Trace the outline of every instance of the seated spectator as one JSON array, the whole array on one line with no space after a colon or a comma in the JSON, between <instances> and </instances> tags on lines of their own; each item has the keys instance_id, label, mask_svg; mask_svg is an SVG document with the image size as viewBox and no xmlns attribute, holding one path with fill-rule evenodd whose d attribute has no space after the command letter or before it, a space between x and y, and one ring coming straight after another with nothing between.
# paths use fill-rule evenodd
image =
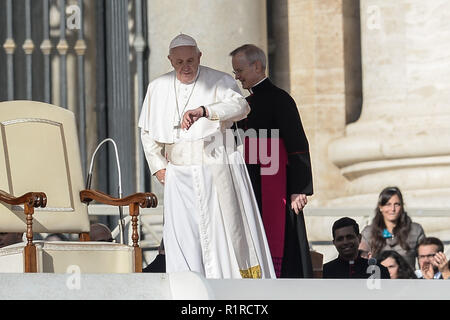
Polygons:
<instances>
[{"instance_id":1,"label":"seated spectator","mask_svg":"<svg viewBox=\"0 0 450 320\"><path fill-rule=\"evenodd\" d=\"M13 244L18 243L23 241L23 233L13 232L1 232L0 235L0 248L2 248Z\"/></svg>"},{"instance_id":2,"label":"seated spectator","mask_svg":"<svg viewBox=\"0 0 450 320\"><path fill-rule=\"evenodd\" d=\"M447 279L449 276L449 262L445 254L443 253L444 249L443 243L440 239L433 237L426 237L419 242L417 249L417 256L419 267L420 269L415 271L418 278L423 279Z\"/></svg>"},{"instance_id":3,"label":"seated spectator","mask_svg":"<svg viewBox=\"0 0 450 320\"><path fill-rule=\"evenodd\" d=\"M362 235L359 232L359 227L355 220L347 217L343 217L335 222L332 227L333 242L339 254L338 258L323 265L323 278L369 278L372 274L368 270L370 260L361 257L358 249ZM387 269L372 259L370 264L374 264L378 266L380 271L379 275L381 279L389 279L390 277Z\"/></svg>"},{"instance_id":4,"label":"seated spectator","mask_svg":"<svg viewBox=\"0 0 450 320\"><path fill-rule=\"evenodd\" d=\"M114 241L111 230L105 225L101 223L95 223L90 226L90 234L89 232L90 241L95 241L112 242Z\"/></svg>"},{"instance_id":5,"label":"seated spectator","mask_svg":"<svg viewBox=\"0 0 450 320\"><path fill-rule=\"evenodd\" d=\"M61 233L54 233L47 235L44 240L47 241L66 241L70 240L63 234Z\"/></svg>"},{"instance_id":6,"label":"seated spectator","mask_svg":"<svg viewBox=\"0 0 450 320\"><path fill-rule=\"evenodd\" d=\"M381 252L386 251L396 251L408 262L411 268L415 269L415 250L420 240L425 237L424 230L420 224L412 222L404 208L404 203L401 191L396 187L389 187L382 190L379 196L377 205L375 209L375 215L371 224L365 227L361 233L362 237L360 246L360 250L379 260Z\"/></svg>"},{"instance_id":7,"label":"seated spectator","mask_svg":"<svg viewBox=\"0 0 450 320\"><path fill-rule=\"evenodd\" d=\"M443 279L450 279L450 261L447 261L447 263L444 263L440 269L443 277ZM444 260L448 260L443 252L436 254L440 256L440 259Z\"/></svg>"},{"instance_id":8,"label":"seated spectator","mask_svg":"<svg viewBox=\"0 0 450 320\"><path fill-rule=\"evenodd\" d=\"M166 271L165 256L164 244L163 239L158 249L158 254L154 260L146 267L141 271L143 272L156 273L165 273Z\"/></svg>"},{"instance_id":9,"label":"seated spectator","mask_svg":"<svg viewBox=\"0 0 450 320\"><path fill-rule=\"evenodd\" d=\"M411 267L401 255L398 252L390 250L392 251L383 251L379 258L380 263L387 268L390 274L390 279L418 279L414 271Z\"/></svg>"}]
</instances>

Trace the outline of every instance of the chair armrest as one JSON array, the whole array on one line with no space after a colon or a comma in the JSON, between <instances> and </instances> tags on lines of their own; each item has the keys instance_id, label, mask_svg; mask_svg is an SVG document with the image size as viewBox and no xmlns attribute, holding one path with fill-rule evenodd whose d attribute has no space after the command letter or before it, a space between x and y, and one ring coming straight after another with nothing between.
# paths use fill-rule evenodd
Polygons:
<instances>
[{"instance_id":1,"label":"chair armrest","mask_svg":"<svg viewBox=\"0 0 450 320\"><path fill-rule=\"evenodd\" d=\"M26 216L26 232L27 244L24 250L24 264L25 272L37 272L36 246L33 243L33 220L34 208L41 207L45 207L47 203L47 197L45 193L41 192L29 192L19 197L15 197L4 191L0 190L0 201L12 205L24 205L24 213Z\"/></svg>"},{"instance_id":2,"label":"chair armrest","mask_svg":"<svg viewBox=\"0 0 450 320\"><path fill-rule=\"evenodd\" d=\"M136 193L123 198L114 198L100 191L88 189L80 191L80 200L88 205L93 200L106 204L117 206L129 206L129 213L131 217L132 233L131 239L133 243L135 264L135 272L142 272L142 249L138 246L139 235L137 226L138 224L139 207L144 208L153 208L157 207L157 198L154 194L149 192L143 193Z\"/></svg>"},{"instance_id":3,"label":"chair armrest","mask_svg":"<svg viewBox=\"0 0 450 320\"><path fill-rule=\"evenodd\" d=\"M102 203L111 205L116 206L126 206L132 204L138 204L142 208L153 208L157 206L157 198L154 194L150 192L142 193L136 193L128 196L124 198L115 198L108 195L102 192L95 190L88 189L80 191L80 197L81 201L87 204L94 200Z\"/></svg>"},{"instance_id":4,"label":"chair armrest","mask_svg":"<svg viewBox=\"0 0 450 320\"><path fill-rule=\"evenodd\" d=\"M47 197L45 193L41 192L29 192L19 197L15 197L4 191L0 190L0 201L12 205L17 205L26 204L32 207L45 207L47 203Z\"/></svg>"}]
</instances>

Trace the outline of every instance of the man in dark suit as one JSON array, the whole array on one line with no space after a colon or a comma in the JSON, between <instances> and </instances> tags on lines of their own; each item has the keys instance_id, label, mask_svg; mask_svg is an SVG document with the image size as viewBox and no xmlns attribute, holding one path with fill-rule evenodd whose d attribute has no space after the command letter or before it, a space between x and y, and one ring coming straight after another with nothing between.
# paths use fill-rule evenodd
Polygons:
<instances>
[{"instance_id":1,"label":"man in dark suit","mask_svg":"<svg viewBox=\"0 0 450 320\"><path fill-rule=\"evenodd\" d=\"M361 239L361 235L359 231L359 227L355 220L348 217L344 217L336 221L332 226L333 242L339 254L338 258L323 265L323 278L333 278L337 279L348 278L355 278L366 279L373 275L374 278L385 279L391 279L387 268L383 266L374 259L369 259L362 258L358 249Z\"/></svg>"},{"instance_id":2,"label":"man in dark suit","mask_svg":"<svg viewBox=\"0 0 450 320\"><path fill-rule=\"evenodd\" d=\"M266 57L264 52L256 46L246 44L230 52L235 78L241 82L243 88L249 90L251 94L247 99L251 109L247 118L238 122L238 127L245 132L245 155L247 166L254 191L262 217L277 277L288 278L312 277L311 260L302 209L306 206L308 196L313 194L313 184L308 141L303 128L298 110L295 102L288 93L274 85L266 75ZM256 143L258 151L252 150L252 141ZM271 150L269 155L266 150Z\"/></svg>"}]
</instances>

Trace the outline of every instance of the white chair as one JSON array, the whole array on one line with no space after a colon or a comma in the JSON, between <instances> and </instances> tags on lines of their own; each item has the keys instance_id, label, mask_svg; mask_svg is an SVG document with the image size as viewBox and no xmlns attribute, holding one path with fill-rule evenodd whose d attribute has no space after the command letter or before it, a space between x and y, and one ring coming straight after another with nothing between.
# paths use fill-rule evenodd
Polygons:
<instances>
[{"instance_id":1,"label":"white chair","mask_svg":"<svg viewBox=\"0 0 450 320\"><path fill-rule=\"evenodd\" d=\"M142 251L138 244L137 222L140 208L157 207L157 199L153 193L137 193L120 199L111 197L99 191L85 190L81 164L75 117L71 111L45 103L30 101L11 101L0 103L0 232L26 232L26 242L0 248L0 272L46 272L65 273L72 266L77 266L82 273L122 273L142 271ZM89 241L90 224L86 204L93 200L115 206L128 206L133 228L131 246L120 244ZM80 241L60 242L33 241L33 232L46 233L78 233Z\"/></svg>"}]
</instances>

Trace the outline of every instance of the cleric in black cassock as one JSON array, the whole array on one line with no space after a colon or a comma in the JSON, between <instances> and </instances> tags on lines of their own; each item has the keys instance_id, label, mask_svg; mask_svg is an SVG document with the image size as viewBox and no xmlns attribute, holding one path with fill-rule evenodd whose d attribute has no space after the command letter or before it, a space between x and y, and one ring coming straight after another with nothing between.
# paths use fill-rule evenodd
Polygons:
<instances>
[{"instance_id":1,"label":"cleric in black cassock","mask_svg":"<svg viewBox=\"0 0 450 320\"><path fill-rule=\"evenodd\" d=\"M313 183L308 141L302 126L296 103L288 93L274 85L265 75L266 61L264 51L253 45L244 45L231 52L232 60L235 78L241 82L244 89L248 89L251 94L247 99L251 109L247 118L238 122L238 127L244 130L246 139L245 145L247 166L254 191L262 217L277 276L283 278L312 278L312 266L304 219L302 210L307 201L307 195L313 195ZM275 174L271 173L265 161L259 157L257 161L252 161L249 156L251 138L247 138L249 131L258 133L258 151L264 142L268 151L273 147L277 150L279 168ZM269 158L274 160L274 154L270 154Z\"/></svg>"}]
</instances>

